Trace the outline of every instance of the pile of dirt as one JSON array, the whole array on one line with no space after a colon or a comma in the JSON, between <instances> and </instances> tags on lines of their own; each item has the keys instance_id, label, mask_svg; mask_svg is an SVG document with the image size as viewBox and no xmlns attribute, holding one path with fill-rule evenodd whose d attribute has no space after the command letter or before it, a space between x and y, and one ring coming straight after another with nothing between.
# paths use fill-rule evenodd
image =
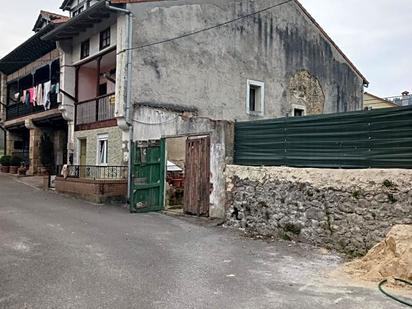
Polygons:
<instances>
[{"instance_id":1,"label":"pile of dirt","mask_svg":"<svg viewBox=\"0 0 412 309\"><path fill-rule=\"evenodd\" d=\"M346 264L344 268L344 271L357 279L378 282L390 278L400 278L406 280L412 281L412 225L398 225L393 227L384 240L372 248L365 257Z\"/></svg>"}]
</instances>

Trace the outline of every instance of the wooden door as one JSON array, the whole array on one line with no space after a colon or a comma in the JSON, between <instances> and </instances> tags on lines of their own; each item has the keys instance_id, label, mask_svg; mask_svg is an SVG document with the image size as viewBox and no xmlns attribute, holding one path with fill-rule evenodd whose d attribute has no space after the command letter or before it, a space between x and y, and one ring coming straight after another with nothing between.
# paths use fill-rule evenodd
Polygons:
<instances>
[{"instance_id":1,"label":"wooden door","mask_svg":"<svg viewBox=\"0 0 412 309\"><path fill-rule=\"evenodd\" d=\"M191 137L187 139L186 146L185 177L184 200L184 212L190 214L201 216L209 216L210 196L210 139L209 135L204 137Z\"/></svg>"},{"instance_id":2,"label":"wooden door","mask_svg":"<svg viewBox=\"0 0 412 309\"><path fill-rule=\"evenodd\" d=\"M80 164L79 171L79 175L81 178L85 178L86 176L86 166L87 160L86 162L87 152L87 139L80 139L80 151L79 166Z\"/></svg>"},{"instance_id":3,"label":"wooden door","mask_svg":"<svg viewBox=\"0 0 412 309\"><path fill-rule=\"evenodd\" d=\"M84 166L86 165L86 161L87 147L87 140L85 139L81 139L80 142L80 160L79 165Z\"/></svg>"}]
</instances>

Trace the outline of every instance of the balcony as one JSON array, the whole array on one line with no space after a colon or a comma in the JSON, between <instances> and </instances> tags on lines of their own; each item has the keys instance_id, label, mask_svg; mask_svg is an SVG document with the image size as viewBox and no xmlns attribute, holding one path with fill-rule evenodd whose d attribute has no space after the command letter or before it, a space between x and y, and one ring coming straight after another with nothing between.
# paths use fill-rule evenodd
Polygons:
<instances>
[{"instance_id":1,"label":"balcony","mask_svg":"<svg viewBox=\"0 0 412 309\"><path fill-rule=\"evenodd\" d=\"M76 130L83 130L116 125L116 122L114 114L115 109L114 98L114 93L112 93L107 95L101 96L93 99L80 102L76 104Z\"/></svg>"},{"instance_id":2,"label":"balcony","mask_svg":"<svg viewBox=\"0 0 412 309\"><path fill-rule=\"evenodd\" d=\"M15 103L17 104L8 105L6 109L6 121L13 120L22 117L30 115L39 113L44 112L46 111L44 107L45 106L36 106L28 105L20 103ZM51 104L50 110L51 109L57 109L59 105L56 101L57 100L53 100Z\"/></svg>"}]
</instances>

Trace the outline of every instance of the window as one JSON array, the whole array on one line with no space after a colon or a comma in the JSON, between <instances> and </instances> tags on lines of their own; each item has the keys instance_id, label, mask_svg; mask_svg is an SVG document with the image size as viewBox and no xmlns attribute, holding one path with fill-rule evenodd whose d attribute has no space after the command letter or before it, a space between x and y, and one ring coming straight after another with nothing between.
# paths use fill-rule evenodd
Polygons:
<instances>
[{"instance_id":1,"label":"window","mask_svg":"<svg viewBox=\"0 0 412 309\"><path fill-rule=\"evenodd\" d=\"M100 50L102 50L110 46L110 28L107 28L107 29L101 32L100 35Z\"/></svg>"},{"instance_id":2,"label":"window","mask_svg":"<svg viewBox=\"0 0 412 309\"><path fill-rule=\"evenodd\" d=\"M74 17L80 14L83 10L83 6L80 7L72 12L72 16Z\"/></svg>"},{"instance_id":3,"label":"window","mask_svg":"<svg viewBox=\"0 0 412 309\"><path fill-rule=\"evenodd\" d=\"M305 106L297 105L293 105L292 108L292 116L295 117L302 117L306 115L306 108Z\"/></svg>"},{"instance_id":4,"label":"window","mask_svg":"<svg viewBox=\"0 0 412 309\"><path fill-rule=\"evenodd\" d=\"M246 102L247 108L247 113L249 114L262 115L264 114L264 84L263 82L248 80L247 85L247 98Z\"/></svg>"},{"instance_id":5,"label":"window","mask_svg":"<svg viewBox=\"0 0 412 309\"><path fill-rule=\"evenodd\" d=\"M104 84L100 84L99 87L99 93L98 95L100 96L107 95L107 83L102 83Z\"/></svg>"},{"instance_id":6,"label":"window","mask_svg":"<svg viewBox=\"0 0 412 309\"><path fill-rule=\"evenodd\" d=\"M89 56L90 54L90 40L87 40L81 43L81 59L83 59Z\"/></svg>"},{"instance_id":7,"label":"window","mask_svg":"<svg viewBox=\"0 0 412 309\"><path fill-rule=\"evenodd\" d=\"M107 165L108 163L108 135L106 134L101 134L103 135L98 135L97 142L97 165Z\"/></svg>"}]
</instances>

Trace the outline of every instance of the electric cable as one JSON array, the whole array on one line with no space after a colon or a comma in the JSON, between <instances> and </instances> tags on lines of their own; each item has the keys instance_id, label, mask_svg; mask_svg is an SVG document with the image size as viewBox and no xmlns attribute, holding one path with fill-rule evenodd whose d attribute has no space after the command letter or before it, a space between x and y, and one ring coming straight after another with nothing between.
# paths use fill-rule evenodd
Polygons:
<instances>
[{"instance_id":1,"label":"electric cable","mask_svg":"<svg viewBox=\"0 0 412 309\"><path fill-rule=\"evenodd\" d=\"M381 292L388 297L402 304L407 306L412 307L412 301L410 302L405 301L396 296L393 295L387 292L383 289L383 285L384 285L389 281L386 279L381 282L380 283L378 287ZM412 286L412 283L403 279L395 278L395 281L398 281L406 284Z\"/></svg>"},{"instance_id":2,"label":"electric cable","mask_svg":"<svg viewBox=\"0 0 412 309\"><path fill-rule=\"evenodd\" d=\"M117 54L120 54L129 50L143 49L149 47L166 43L191 36L218 28L222 27L240 20L248 18L267 11L294 1L295 0L288 0L282 2L251 13L243 15L233 19L205 28L191 32L186 33L179 36L174 37L160 41L155 42L129 48L126 48L118 52Z\"/></svg>"}]
</instances>

